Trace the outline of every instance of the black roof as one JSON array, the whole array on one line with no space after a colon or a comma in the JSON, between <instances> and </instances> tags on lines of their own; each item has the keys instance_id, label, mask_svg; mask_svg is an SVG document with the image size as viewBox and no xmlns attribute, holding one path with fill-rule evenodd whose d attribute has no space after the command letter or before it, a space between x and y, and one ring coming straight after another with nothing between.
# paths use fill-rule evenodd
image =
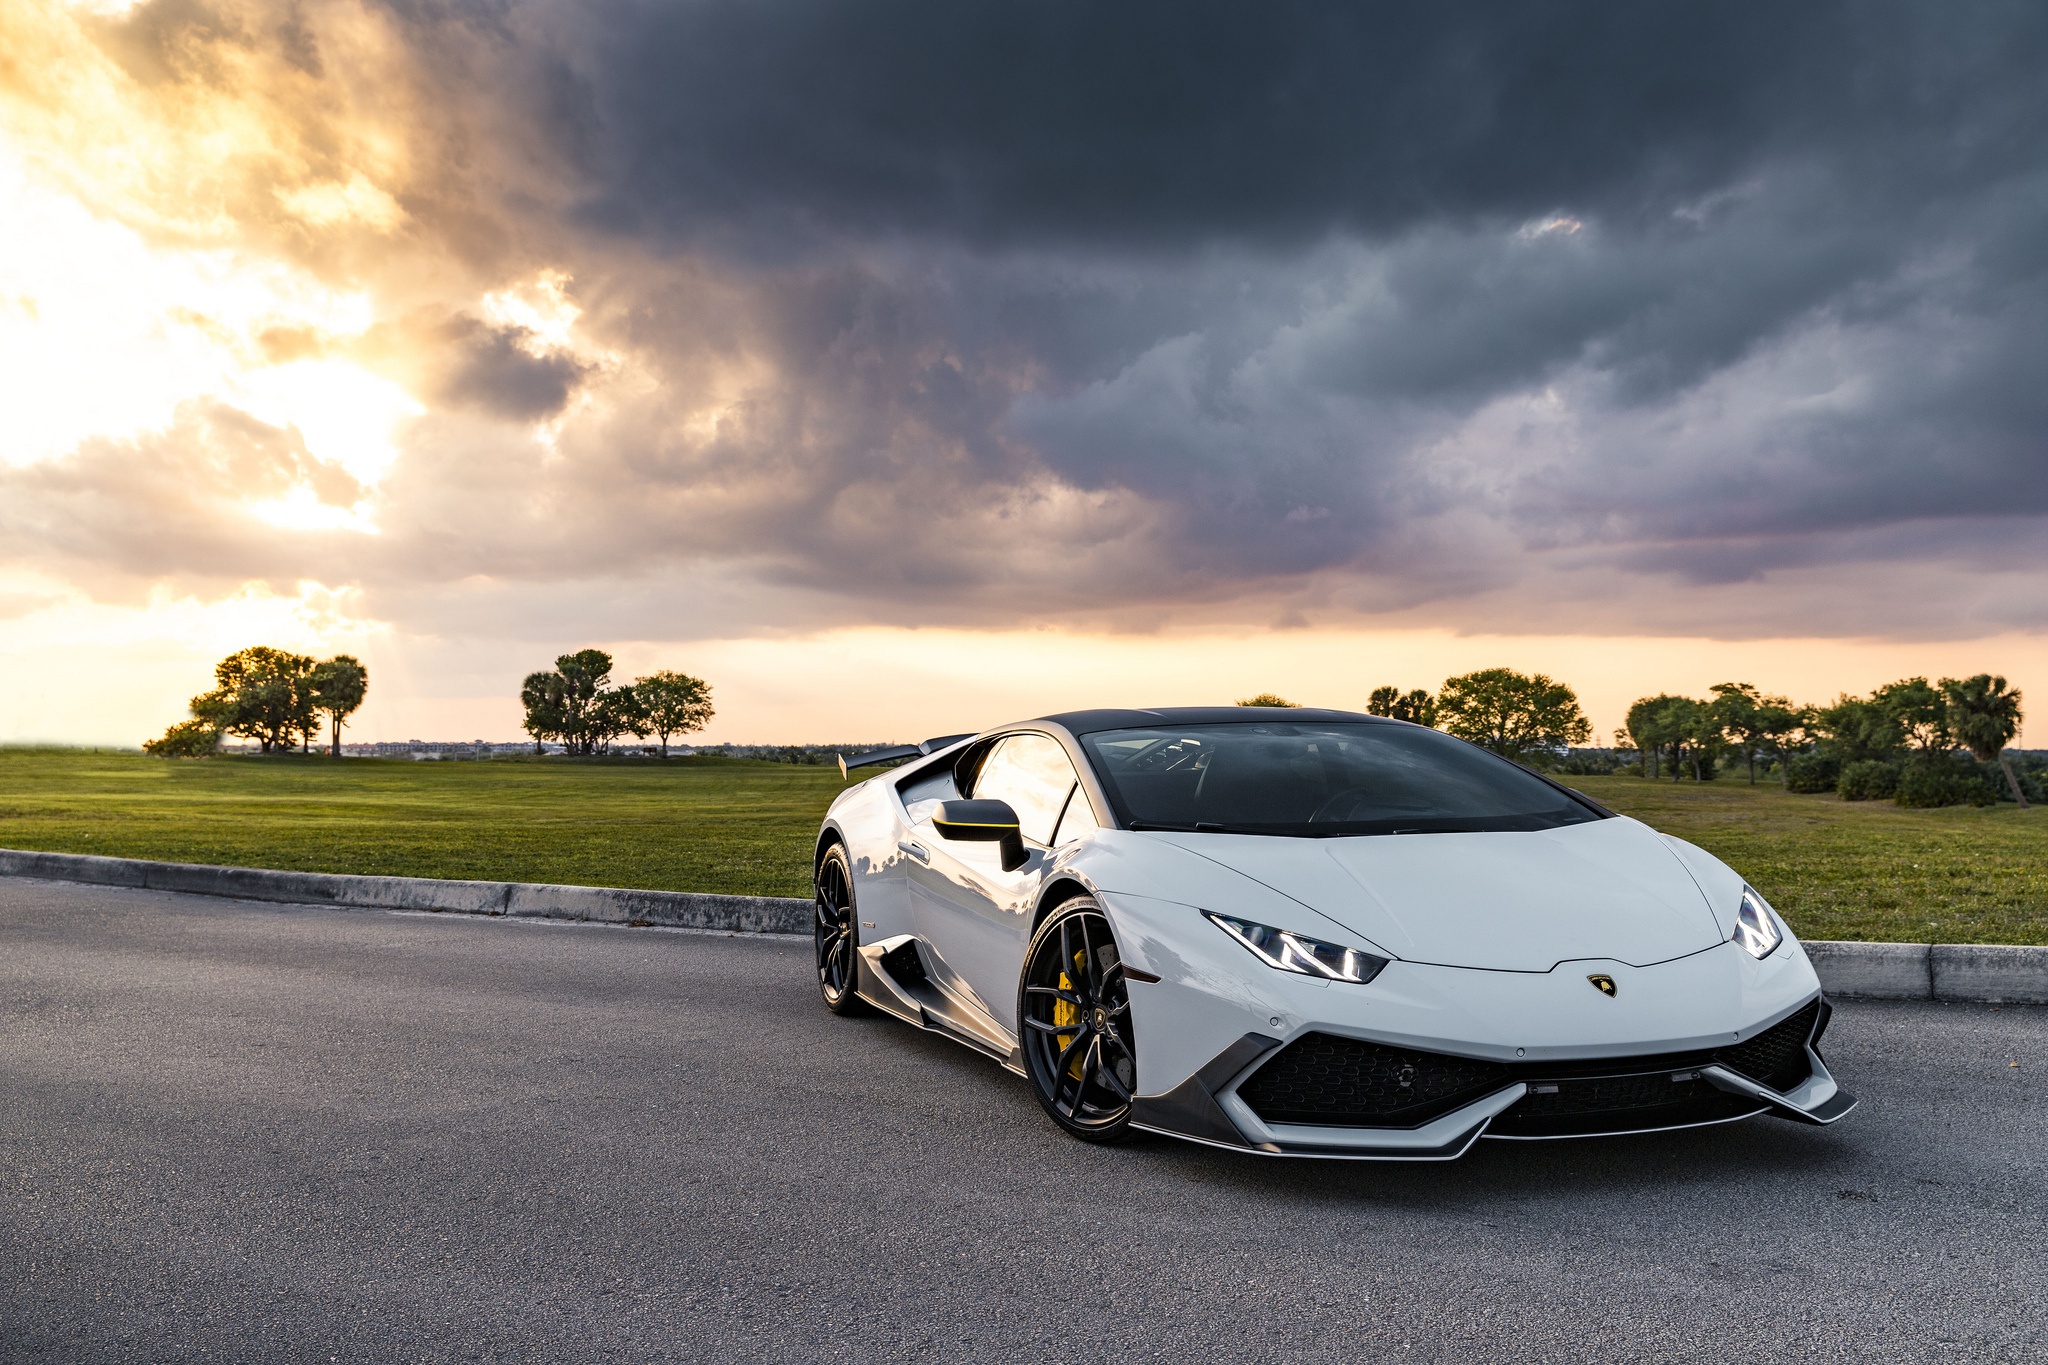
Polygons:
<instances>
[{"instance_id":1,"label":"black roof","mask_svg":"<svg viewBox=\"0 0 2048 1365\"><path fill-rule=\"evenodd\" d=\"M1168 725L1195 725L1273 721L1317 723L1401 723L1383 718L1345 711L1314 708L1280 708L1221 706L1142 709L1097 709L1056 714L1040 718L1040 722L1059 725L1075 735L1120 729L1132 729Z\"/></svg>"}]
</instances>

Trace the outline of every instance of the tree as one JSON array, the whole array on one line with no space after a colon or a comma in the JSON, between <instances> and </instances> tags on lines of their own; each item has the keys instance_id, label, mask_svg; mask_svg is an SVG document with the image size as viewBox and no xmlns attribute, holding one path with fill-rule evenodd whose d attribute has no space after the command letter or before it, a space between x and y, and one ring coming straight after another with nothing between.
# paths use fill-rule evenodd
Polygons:
<instances>
[{"instance_id":1,"label":"tree","mask_svg":"<svg viewBox=\"0 0 2048 1365\"><path fill-rule=\"evenodd\" d=\"M530 673L521 686L521 700L526 712L523 727L535 740L537 753L543 752L543 742L550 738L566 740L568 726L567 681L558 671L550 670Z\"/></svg>"},{"instance_id":2,"label":"tree","mask_svg":"<svg viewBox=\"0 0 2048 1365\"><path fill-rule=\"evenodd\" d=\"M318 664L312 657L256 645L227 656L215 666L215 689L190 700L191 720L174 726L145 749L166 756L187 756L213 752L222 736L231 734L256 740L263 754L284 749L296 740L305 749L320 731L323 713L331 718L337 755L341 721L361 704L367 688L367 672L359 661L346 654Z\"/></svg>"},{"instance_id":3,"label":"tree","mask_svg":"<svg viewBox=\"0 0 2048 1365\"><path fill-rule=\"evenodd\" d=\"M1644 776L1654 779L1660 776L1664 758L1668 752L1673 782L1678 781L1688 758L1695 758L1705 722L1703 704L1693 699L1669 694L1660 694L1654 697L1639 699L1627 713L1626 728L1642 757ZM1693 764L1695 776L1700 774L1696 760Z\"/></svg>"},{"instance_id":4,"label":"tree","mask_svg":"<svg viewBox=\"0 0 2048 1365\"><path fill-rule=\"evenodd\" d=\"M1981 673L1965 680L1943 679L1938 686L1947 708L1947 725L1952 736L1981 762L1998 762L2021 811L2028 808L2028 802L2003 748L2014 738L2023 719L2020 691L2008 690L2005 678Z\"/></svg>"},{"instance_id":5,"label":"tree","mask_svg":"<svg viewBox=\"0 0 2048 1365\"><path fill-rule=\"evenodd\" d=\"M592 700L586 714L587 752L608 753L611 742L628 733L643 738L649 731L646 710L631 685L601 690Z\"/></svg>"},{"instance_id":6,"label":"tree","mask_svg":"<svg viewBox=\"0 0 2048 1365\"><path fill-rule=\"evenodd\" d=\"M346 719L361 706L366 697L368 680L367 668L353 656L343 654L315 665L309 677L314 712L328 716L331 729L330 756L341 758L341 730Z\"/></svg>"},{"instance_id":7,"label":"tree","mask_svg":"<svg viewBox=\"0 0 2048 1365\"><path fill-rule=\"evenodd\" d=\"M1814 719L1811 707L1795 706L1783 697L1767 697L1757 710L1755 728L1760 741L1769 748L1778 764L1781 783L1787 781L1789 764L1794 752L1805 747L1807 733Z\"/></svg>"},{"instance_id":8,"label":"tree","mask_svg":"<svg viewBox=\"0 0 2048 1365\"><path fill-rule=\"evenodd\" d=\"M1925 755L1945 754L1957 747L1949 728L1949 710L1943 694L1922 676L1891 683L1876 690L1871 699L1892 721L1904 741Z\"/></svg>"},{"instance_id":9,"label":"tree","mask_svg":"<svg viewBox=\"0 0 2048 1365\"><path fill-rule=\"evenodd\" d=\"M1299 708L1300 704L1285 699L1271 692L1263 692L1251 697L1238 699L1235 704L1243 707Z\"/></svg>"},{"instance_id":10,"label":"tree","mask_svg":"<svg viewBox=\"0 0 2048 1365\"><path fill-rule=\"evenodd\" d=\"M565 742L574 753L589 754L594 752L597 743L592 724L594 717L592 711L598 697L609 684L612 659L608 653L593 647L557 657L556 667L565 684L563 699L565 725L563 732Z\"/></svg>"},{"instance_id":11,"label":"tree","mask_svg":"<svg viewBox=\"0 0 2048 1365\"><path fill-rule=\"evenodd\" d=\"M1755 752L1760 740L1755 724L1761 700L1760 693L1754 685L1745 683L1723 683L1709 688L1714 697L1707 703L1706 711L1716 732L1741 752L1747 764L1749 784L1753 785Z\"/></svg>"},{"instance_id":12,"label":"tree","mask_svg":"<svg viewBox=\"0 0 2048 1365\"><path fill-rule=\"evenodd\" d=\"M1437 715L1437 703L1425 689L1414 689L1404 694L1392 686L1381 686L1368 695L1367 714L1387 717L1426 726L1434 726Z\"/></svg>"},{"instance_id":13,"label":"tree","mask_svg":"<svg viewBox=\"0 0 2048 1365\"><path fill-rule=\"evenodd\" d=\"M643 710L648 733L658 735L661 754L665 759L670 736L702 730L714 714L710 685L701 679L669 670L660 670L637 680L631 686Z\"/></svg>"},{"instance_id":14,"label":"tree","mask_svg":"<svg viewBox=\"0 0 2048 1365\"><path fill-rule=\"evenodd\" d=\"M1812 726L1819 736L1823 747L1844 763L1857 761L1895 759L1904 745L1905 739L1895 712L1875 700L1858 698L1843 694L1832 705L1818 709L1813 715Z\"/></svg>"},{"instance_id":15,"label":"tree","mask_svg":"<svg viewBox=\"0 0 2048 1365\"><path fill-rule=\"evenodd\" d=\"M1797 714L1787 698L1762 695L1754 685L1745 683L1724 683L1712 686L1713 700L1707 704L1708 717L1721 737L1733 744L1744 757L1747 767L1749 784L1754 785L1756 757L1759 751L1773 746L1779 738L1798 728Z\"/></svg>"},{"instance_id":16,"label":"tree","mask_svg":"<svg viewBox=\"0 0 2048 1365\"><path fill-rule=\"evenodd\" d=\"M257 739L261 753L269 753L318 731L310 681L314 659L261 645L232 653L215 666L216 689L191 701L193 715L222 733Z\"/></svg>"},{"instance_id":17,"label":"tree","mask_svg":"<svg viewBox=\"0 0 2048 1365\"><path fill-rule=\"evenodd\" d=\"M1695 782L1714 780L1720 755L1729 745L1709 702L1691 701L1689 705L1686 724L1682 739L1682 759L1690 767Z\"/></svg>"},{"instance_id":18,"label":"tree","mask_svg":"<svg viewBox=\"0 0 2048 1365\"><path fill-rule=\"evenodd\" d=\"M1661 714L1664 704L1676 699L1664 693L1653 697L1638 699L1630 708L1625 718L1624 730L1638 752L1641 776L1653 780L1660 776L1662 751L1664 742Z\"/></svg>"},{"instance_id":19,"label":"tree","mask_svg":"<svg viewBox=\"0 0 2048 1365\"><path fill-rule=\"evenodd\" d=\"M521 699L526 711L524 727L535 738L537 753L546 738L559 738L569 753L586 755L607 751L611 742L623 734L648 734L646 714L632 687L610 687L611 655L599 649L586 649L557 657L555 670L532 673L522 683Z\"/></svg>"},{"instance_id":20,"label":"tree","mask_svg":"<svg viewBox=\"0 0 2048 1365\"><path fill-rule=\"evenodd\" d=\"M1694 736L1698 733L1703 706L1698 700L1680 696L1671 696L1666 699L1654 722L1656 735L1662 749L1668 750L1671 779L1675 784L1682 777Z\"/></svg>"},{"instance_id":21,"label":"tree","mask_svg":"<svg viewBox=\"0 0 2048 1365\"><path fill-rule=\"evenodd\" d=\"M1554 752L1589 739L1592 732L1571 688L1540 674L1526 676L1507 668L1490 668L1447 679L1437 697L1437 717L1442 729L1516 761L1536 752Z\"/></svg>"}]
</instances>

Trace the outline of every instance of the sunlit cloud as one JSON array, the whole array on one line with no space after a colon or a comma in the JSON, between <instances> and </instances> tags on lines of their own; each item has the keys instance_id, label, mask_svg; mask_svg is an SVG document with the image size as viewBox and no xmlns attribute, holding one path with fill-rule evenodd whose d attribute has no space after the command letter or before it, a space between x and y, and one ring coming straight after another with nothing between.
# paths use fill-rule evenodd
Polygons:
<instances>
[{"instance_id":1,"label":"sunlit cloud","mask_svg":"<svg viewBox=\"0 0 2048 1365\"><path fill-rule=\"evenodd\" d=\"M399 456L393 433L403 419L423 413L426 408L397 385L347 361L310 360L243 371L228 388L237 405L263 422L300 431L309 452L316 458L337 464L365 486L373 488Z\"/></svg>"},{"instance_id":2,"label":"sunlit cloud","mask_svg":"<svg viewBox=\"0 0 2048 1365\"><path fill-rule=\"evenodd\" d=\"M523 331L522 345L538 356L552 350L570 350L576 347L575 325L583 311L568 296L570 277L558 270L546 270L517 286L484 294L478 311L486 322Z\"/></svg>"},{"instance_id":3,"label":"sunlit cloud","mask_svg":"<svg viewBox=\"0 0 2048 1365\"><path fill-rule=\"evenodd\" d=\"M392 232L405 221L404 211L390 194L356 173L345 182L326 181L277 191L279 202L290 213L311 228L330 228L341 225L359 224L380 232Z\"/></svg>"},{"instance_id":4,"label":"sunlit cloud","mask_svg":"<svg viewBox=\"0 0 2048 1365\"><path fill-rule=\"evenodd\" d=\"M131 228L93 216L79 201L29 179L19 158L0 145L0 364L9 376L9 423L0 451L9 463L20 464L65 455L87 436L121 436L164 424L179 402L230 389L261 357L260 334L281 326L340 336L362 331L370 319L362 297L338 294L279 264L225 250L153 247Z\"/></svg>"}]
</instances>

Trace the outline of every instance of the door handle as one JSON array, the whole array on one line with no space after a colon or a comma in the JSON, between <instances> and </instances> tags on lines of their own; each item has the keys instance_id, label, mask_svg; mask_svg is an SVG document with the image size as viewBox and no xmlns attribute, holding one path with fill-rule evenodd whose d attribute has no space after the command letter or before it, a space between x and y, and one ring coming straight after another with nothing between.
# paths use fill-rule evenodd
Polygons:
<instances>
[{"instance_id":1,"label":"door handle","mask_svg":"<svg viewBox=\"0 0 2048 1365\"><path fill-rule=\"evenodd\" d=\"M914 842L900 841L897 846L900 851L928 865L930 861L930 854L920 845Z\"/></svg>"}]
</instances>

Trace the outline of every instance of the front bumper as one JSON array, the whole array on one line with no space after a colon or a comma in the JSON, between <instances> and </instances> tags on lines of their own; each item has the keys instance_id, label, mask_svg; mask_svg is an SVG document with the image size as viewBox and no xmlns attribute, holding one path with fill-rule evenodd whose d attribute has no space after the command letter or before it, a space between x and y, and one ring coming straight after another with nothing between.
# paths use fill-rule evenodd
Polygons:
<instances>
[{"instance_id":1,"label":"front bumper","mask_svg":"<svg viewBox=\"0 0 2048 1365\"><path fill-rule=\"evenodd\" d=\"M1686 1053L1511 1064L1389 1047L1313 1031L1284 1046L1270 1035L1246 1034L1169 1094L1137 1097L1133 1123L1150 1131L1269 1154L1416 1161L1456 1159L1482 1137L1527 1140L1653 1132L1730 1122L1767 1113L1808 1124L1828 1125L1848 1113L1857 1101L1832 1078L1817 1048L1831 1009L1818 994L1803 1007L1757 1031L1746 1044Z\"/></svg>"},{"instance_id":2,"label":"front bumper","mask_svg":"<svg viewBox=\"0 0 2048 1365\"><path fill-rule=\"evenodd\" d=\"M1131 987L1140 1069L1135 1125L1192 1140L1271 1154L1402 1160L1454 1160L1482 1136L1527 1140L1654 1131L1726 1122L1767 1113L1809 1124L1831 1124L1856 1103L1831 1076L1816 1047L1829 1012L1811 966L1794 940L1762 963L1728 943L1648 968L1613 962L1563 962L1548 973L1486 971L1394 962L1370 985L1328 984L1261 966L1226 936L1187 932L1186 907L1113 894L1105 897L1127 962L1162 979ZM1588 985L1594 975L1611 978L1612 993Z\"/></svg>"}]
</instances>

